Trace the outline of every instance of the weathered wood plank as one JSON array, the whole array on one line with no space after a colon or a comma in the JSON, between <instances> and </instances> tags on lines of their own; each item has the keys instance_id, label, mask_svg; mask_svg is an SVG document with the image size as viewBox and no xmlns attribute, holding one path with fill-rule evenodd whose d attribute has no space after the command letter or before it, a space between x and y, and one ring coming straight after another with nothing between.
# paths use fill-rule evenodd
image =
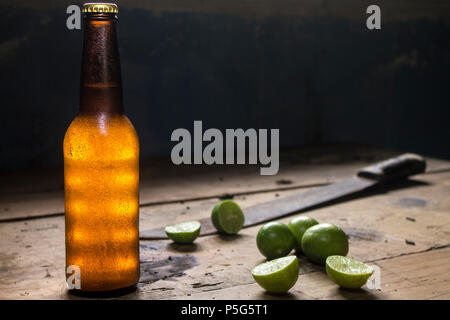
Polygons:
<instances>
[{"instance_id":1,"label":"weathered wood plank","mask_svg":"<svg viewBox=\"0 0 450 320\"><path fill-rule=\"evenodd\" d=\"M449 290L448 272L441 267L448 265L450 238L450 200L448 196L450 189L450 172L430 175L420 175L415 178L416 183L405 183L386 193L375 193L365 197L311 211L307 214L323 222L336 223L345 229L350 236L350 256L379 265L382 269L382 285L388 284L379 292L371 292L369 297L366 292L348 292L340 290L326 279L322 268L309 263L301 256L301 272L300 281L290 295L282 298L431 298L447 297ZM188 246L173 245L170 241L141 241L142 278L137 291L122 297L128 299L152 299L213 297L231 299L249 298L262 299L275 298L264 293L254 282L250 274L250 269L263 260L256 247L255 238L259 226L243 229L238 236L231 237L214 235L197 239L196 244ZM64 282L64 220L62 216L0 223L0 298L26 299L31 298L77 298L67 294ZM180 203L173 203L150 206L141 209L141 229L161 226L178 221L208 216L212 207L219 199L207 199ZM288 190L240 196L235 198L243 207L289 194L296 190ZM293 217L280 220L286 223ZM417 267L412 269L412 260ZM445 248L426 251L438 247Z\"/></svg>"},{"instance_id":2,"label":"weathered wood plank","mask_svg":"<svg viewBox=\"0 0 450 320\"><path fill-rule=\"evenodd\" d=\"M308 148L283 152L280 156L280 173L275 176L259 176L259 166L175 166L166 161L148 161L143 163L141 167L141 185L140 200L141 206L163 203L200 199L213 198L228 194L248 194L265 191L308 187L331 183L352 175L359 169L367 165L398 154L394 151L350 146L331 146L327 148ZM0 221L4 221L43 216L62 215L64 211L64 203L62 169L57 168L41 170L29 170L13 172L2 172L0 183ZM450 170L450 162L431 158L427 159L428 171Z\"/></svg>"},{"instance_id":3,"label":"weathered wood plank","mask_svg":"<svg viewBox=\"0 0 450 320\"><path fill-rule=\"evenodd\" d=\"M448 299L450 295L450 287L448 283L450 279L450 271L447 266L450 262L450 247L434 250L385 259L368 263L380 267L381 273L380 282L381 290L368 289L365 285L361 290L349 290L341 289L327 278L325 271L321 270L299 275L298 281L288 295L271 295L262 291L260 287L254 283L231 287L221 290L174 297L178 299L214 299L218 300L227 299L341 299Z\"/></svg>"}]
</instances>

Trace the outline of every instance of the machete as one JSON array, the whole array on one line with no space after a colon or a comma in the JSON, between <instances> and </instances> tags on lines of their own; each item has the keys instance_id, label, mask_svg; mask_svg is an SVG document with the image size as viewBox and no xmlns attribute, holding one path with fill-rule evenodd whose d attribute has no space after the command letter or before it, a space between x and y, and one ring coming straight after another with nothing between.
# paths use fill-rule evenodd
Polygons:
<instances>
[{"instance_id":1,"label":"machete","mask_svg":"<svg viewBox=\"0 0 450 320\"><path fill-rule=\"evenodd\" d=\"M426 162L421 156L414 154L404 154L397 157L389 159L368 167L359 170L355 176L336 183L321 187L314 188L307 191L259 204L243 209L245 216L245 220L244 227L248 227L272 220L280 218L321 205L354 193L359 192L381 183L389 183L406 178L412 175L423 173L426 167ZM168 239L163 228L151 229L140 233L140 239ZM218 233L212 224L210 216L199 220L202 225L200 235L208 235Z\"/></svg>"}]
</instances>

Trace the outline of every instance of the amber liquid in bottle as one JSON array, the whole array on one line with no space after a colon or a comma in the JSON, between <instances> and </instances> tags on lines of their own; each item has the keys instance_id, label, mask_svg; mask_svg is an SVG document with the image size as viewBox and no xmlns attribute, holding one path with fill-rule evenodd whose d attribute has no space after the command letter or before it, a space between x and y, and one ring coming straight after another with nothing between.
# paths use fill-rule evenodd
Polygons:
<instances>
[{"instance_id":1,"label":"amber liquid in bottle","mask_svg":"<svg viewBox=\"0 0 450 320\"><path fill-rule=\"evenodd\" d=\"M70 125L65 135L63 146L64 162L66 259L66 267L73 265L80 268L80 291L108 291L135 285L139 278L139 142L134 128L123 111L120 65L116 34L116 15L111 13L86 13L82 64L79 113Z\"/></svg>"}]
</instances>

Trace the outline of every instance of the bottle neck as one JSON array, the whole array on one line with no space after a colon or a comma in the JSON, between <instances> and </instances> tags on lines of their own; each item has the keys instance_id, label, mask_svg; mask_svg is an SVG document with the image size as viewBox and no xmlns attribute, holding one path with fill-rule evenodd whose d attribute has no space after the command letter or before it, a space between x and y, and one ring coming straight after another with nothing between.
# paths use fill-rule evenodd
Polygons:
<instances>
[{"instance_id":1,"label":"bottle neck","mask_svg":"<svg viewBox=\"0 0 450 320\"><path fill-rule=\"evenodd\" d=\"M81 79L80 96L80 113L101 113L120 114L124 113L122 97L122 90L120 64L116 33L116 20L114 15L108 14L88 14L85 20L84 42L83 47Z\"/></svg>"}]
</instances>

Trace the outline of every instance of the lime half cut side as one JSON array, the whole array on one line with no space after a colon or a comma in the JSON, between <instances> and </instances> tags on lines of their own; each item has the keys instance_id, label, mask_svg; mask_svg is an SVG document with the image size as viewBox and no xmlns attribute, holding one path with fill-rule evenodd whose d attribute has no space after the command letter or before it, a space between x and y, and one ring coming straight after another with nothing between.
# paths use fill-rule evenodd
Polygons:
<instances>
[{"instance_id":1,"label":"lime half cut side","mask_svg":"<svg viewBox=\"0 0 450 320\"><path fill-rule=\"evenodd\" d=\"M227 234L237 234L242 228L244 224L244 214L242 210L238 204L232 200L224 200L215 206L212 211L211 218L214 226L219 232Z\"/></svg>"},{"instance_id":2,"label":"lime half cut side","mask_svg":"<svg viewBox=\"0 0 450 320\"><path fill-rule=\"evenodd\" d=\"M174 225L168 226L165 229L167 236L175 242L182 244L188 244L193 242L198 236L200 232L201 226L200 222L196 221L188 221L190 222L185 222Z\"/></svg>"},{"instance_id":3,"label":"lime half cut side","mask_svg":"<svg viewBox=\"0 0 450 320\"><path fill-rule=\"evenodd\" d=\"M332 255L334 256L329 256L326 260L326 271L330 279L340 286L344 288L354 289L362 287L366 283L368 279L374 272L373 268L361 262L351 258L337 255Z\"/></svg>"},{"instance_id":4,"label":"lime half cut side","mask_svg":"<svg viewBox=\"0 0 450 320\"><path fill-rule=\"evenodd\" d=\"M297 281L299 274L299 264L296 256L288 256L269 261L261 264L252 269L251 273L256 282L267 291L275 293L285 293L294 286Z\"/></svg>"}]
</instances>

